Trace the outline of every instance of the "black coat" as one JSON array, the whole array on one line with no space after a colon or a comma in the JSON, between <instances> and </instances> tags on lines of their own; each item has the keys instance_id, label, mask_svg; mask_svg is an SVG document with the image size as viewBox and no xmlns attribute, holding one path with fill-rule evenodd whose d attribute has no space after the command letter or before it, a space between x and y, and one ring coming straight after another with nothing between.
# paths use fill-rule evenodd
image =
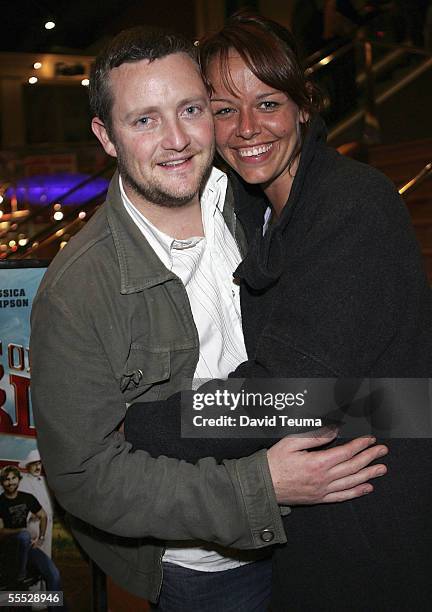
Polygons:
<instances>
[{"instance_id":1,"label":"black coat","mask_svg":"<svg viewBox=\"0 0 432 612\"><path fill-rule=\"evenodd\" d=\"M406 208L390 182L376 170L343 157L324 144L323 124L317 119L307 137L290 196L279 222L264 235L255 229L263 215L244 187L237 181L238 215L244 226L252 248L237 272L243 280L242 307L244 331L248 354L274 377L432 377L432 324L431 293ZM374 493L348 503L293 508L286 520L287 545L279 548L274 557L273 612L354 610L360 612L428 610L432 603L432 579L429 568L432 557L432 443L430 439L385 440L391 450L384 461L388 466L388 476L374 481Z\"/></svg>"}]
</instances>

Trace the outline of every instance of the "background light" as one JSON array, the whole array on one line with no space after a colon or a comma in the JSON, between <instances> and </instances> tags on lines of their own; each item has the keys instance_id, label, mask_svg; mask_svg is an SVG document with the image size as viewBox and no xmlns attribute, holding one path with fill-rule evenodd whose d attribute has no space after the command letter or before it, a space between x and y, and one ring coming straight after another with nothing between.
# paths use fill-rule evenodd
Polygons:
<instances>
[{"instance_id":1,"label":"background light","mask_svg":"<svg viewBox=\"0 0 432 612\"><path fill-rule=\"evenodd\" d=\"M58 173L53 175L36 175L22 178L17 180L15 185L8 188L4 195L7 198L16 197L18 205L22 207L28 203L36 205L43 206L47 203L57 202L61 201L62 206L71 206L83 204L89 200L98 196L103 196L108 187L109 181L102 177L96 178L68 196L64 198L64 194L90 177L88 174L74 173Z\"/></svg>"},{"instance_id":2,"label":"background light","mask_svg":"<svg viewBox=\"0 0 432 612\"><path fill-rule=\"evenodd\" d=\"M36 62L33 64L33 68L37 70L41 68L42 67L42 63L40 62Z\"/></svg>"},{"instance_id":3,"label":"background light","mask_svg":"<svg viewBox=\"0 0 432 612\"><path fill-rule=\"evenodd\" d=\"M56 211L53 216L54 220L58 221L62 220L64 215L63 214L61 211Z\"/></svg>"},{"instance_id":4,"label":"background light","mask_svg":"<svg viewBox=\"0 0 432 612\"><path fill-rule=\"evenodd\" d=\"M44 25L45 29L50 30L54 28L55 26L55 22L51 21L47 21Z\"/></svg>"},{"instance_id":5,"label":"background light","mask_svg":"<svg viewBox=\"0 0 432 612\"><path fill-rule=\"evenodd\" d=\"M38 78L34 76L33 76L29 78L28 81L30 84L34 84L38 82Z\"/></svg>"},{"instance_id":6,"label":"background light","mask_svg":"<svg viewBox=\"0 0 432 612\"><path fill-rule=\"evenodd\" d=\"M83 80L82 78L81 84L84 86L89 86L89 80L88 78L84 78Z\"/></svg>"}]
</instances>

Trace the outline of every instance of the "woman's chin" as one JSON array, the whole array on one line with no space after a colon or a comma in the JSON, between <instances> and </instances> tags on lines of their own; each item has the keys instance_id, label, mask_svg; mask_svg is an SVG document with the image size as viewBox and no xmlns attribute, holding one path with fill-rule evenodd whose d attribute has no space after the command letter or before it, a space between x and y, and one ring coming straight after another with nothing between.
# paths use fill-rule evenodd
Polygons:
<instances>
[{"instance_id":1,"label":"woman's chin","mask_svg":"<svg viewBox=\"0 0 432 612\"><path fill-rule=\"evenodd\" d=\"M266 183L271 179L271 177L268 172L264 172L263 169L256 168L252 167L244 167L244 164L240 168L238 165L230 164L231 166L243 180L249 184L254 184L254 185Z\"/></svg>"}]
</instances>

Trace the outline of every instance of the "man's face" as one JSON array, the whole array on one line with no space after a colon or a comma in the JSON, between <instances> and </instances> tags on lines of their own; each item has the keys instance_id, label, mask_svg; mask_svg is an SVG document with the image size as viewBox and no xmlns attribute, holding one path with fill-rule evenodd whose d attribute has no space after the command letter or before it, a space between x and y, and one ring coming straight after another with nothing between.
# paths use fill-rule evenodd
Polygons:
<instances>
[{"instance_id":1,"label":"man's face","mask_svg":"<svg viewBox=\"0 0 432 612\"><path fill-rule=\"evenodd\" d=\"M6 476L6 478L2 483L3 488L7 496L13 496L17 491L19 483L19 479L17 475L16 476L13 472L9 472Z\"/></svg>"},{"instance_id":2,"label":"man's face","mask_svg":"<svg viewBox=\"0 0 432 612\"><path fill-rule=\"evenodd\" d=\"M93 121L93 129L108 154L117 157L119 169L127 194L136 205L143 202L164 206L181 206L194 200L207 177L214 153L214 128L207 93L197 67L191 58L183 53L176 53L151 62L144 60L123 64L110 72L110 86L113 99L110 135L96 117Z\"/></svg>"},{"instance_id":3,"label":"man's face","mask_svg":"<svg viewBox=\"0 0 432 612\"><path fill-rule=\"evenodd\" d=\"M37 461L30 463L27 467L28 471L31 475L36 477L41 475L41 471L42 465L41 461Z\"/></svg>"}]
</instances>

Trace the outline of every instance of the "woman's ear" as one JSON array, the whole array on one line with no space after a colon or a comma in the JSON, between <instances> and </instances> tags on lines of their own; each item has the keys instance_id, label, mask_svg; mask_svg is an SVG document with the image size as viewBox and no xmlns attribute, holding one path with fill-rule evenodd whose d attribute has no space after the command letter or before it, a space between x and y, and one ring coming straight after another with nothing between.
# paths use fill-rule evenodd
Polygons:
<instances>
[{"instance_id":1,"label":"woman's ear","mask_svg":"<svg viewBox=\"0 0 432 612\"><path fill-rule=\"evenodd\" d=\"M303 110L300 110L299 113L299 122L302 124L304 124L308 122L310 116L308 112Z\"/></svg>"}]
</instances>

